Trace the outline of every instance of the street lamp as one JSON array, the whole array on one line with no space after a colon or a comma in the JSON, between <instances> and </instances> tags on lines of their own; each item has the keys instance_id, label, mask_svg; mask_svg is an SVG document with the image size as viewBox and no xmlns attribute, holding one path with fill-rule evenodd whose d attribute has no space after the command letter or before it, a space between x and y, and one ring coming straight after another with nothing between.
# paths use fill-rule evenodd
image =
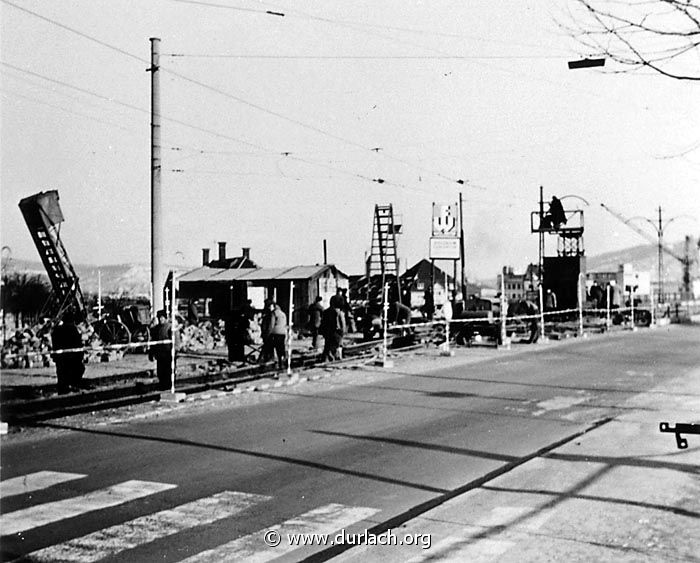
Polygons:
<instances>
[{"instance_id":1,"label":"street lamp","mask_svg":"<svg viewBox=\"0 0 700 563\"><path fill-rule=\"evenodd\" d=\"M601 67L605 65L605 58L594 58L596 59L589 58L585 58L580 60L568 62L568 68L572 70L584 68Z\"/></svg>"},{"instance_id":2,"label":"street lamp","mask_svg":"<svg viewBox=\"0 0 700 563\"><path fill-rule=\"evenodd\" d=\"M688 215L679 215L671 218L664 222L662 219L662 209L660 205L658 208L658 223L646 217L639 216L631 217L628 221L639 219L644 220L652 226L657 234L658 246L658 283L657 304L664 303L664 284L663 261L663 251L664 253L663 239L664 233L666 229L674 220L682 218L696 219Z\"/></svg>"}]
</instances>

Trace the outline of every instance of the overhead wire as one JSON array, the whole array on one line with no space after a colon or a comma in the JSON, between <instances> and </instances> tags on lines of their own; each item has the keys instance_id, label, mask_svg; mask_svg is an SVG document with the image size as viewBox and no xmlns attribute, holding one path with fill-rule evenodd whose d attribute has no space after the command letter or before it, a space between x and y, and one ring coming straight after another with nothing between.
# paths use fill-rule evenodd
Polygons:
<instances>
[{"instance_id":1,"label":"overhead wire","mask_svg":"<svg viewBox=\"0 0 700 563\"><path fill-rule=\"evenodd\" d=\"M0 93L7 96L11 96L31 102L40 105L46 106L67 113L112 126L128 132L134 132L134 130L123 126L122 124L116 123L72 110L27 96L16 92L9 91L4 88L0 88Z\"/></svg>"},{"instance_id":2,"label":"overhead wire","mask_svg":"<svg viewBox=\"0 0 700 563\"><path fill-rule=\"evenodd\" d=\"M186 81L260 111L341 142L371 151L377 152L374 147L369 147L357 142L335 134L314 125L311 125L260 105L190 77L161 65L161 70ZM0 0L4 3L77 35L105 47L150 65L152 63L146 59L120 48L52 19L17 5L9 0ZM413 163L400 157L384 152L381 155L390 159L421 170L451 182L464 185L464 180L451 178L439 172L419 167Z\"/></svg>"},{"instance_id":3,"label":"overhead wire","mask_svg":"<svg viewBox=\"0 0 700 563\"><path fill-rule=\"evenodd\" d=\"M221 138L250 146L254 148L278 155L284 154L287 158L319 167L334 170L344 175L374 183L421 192L424 191L400 183L391 181L381 177L374 178L360 173L346 171L342 169L295 156L290 152L281 152L234 137L161 114L161 119ZM0 60L0 64L17 71L22 72L77 91L143 113L151 115L149 110L134 105L111 97L105 96L96 92L55 79L37 73L11 64Z\"/></svg>"},{"instance_id":4,"label":"overhead wire","mask_svg":"<svg viewBox=\"0 0 700 563\"><path fill-rule=\"evenodd\" d=\"M84 38L136 60L150 64L150 62L139 56L113 45L103 41L95 37L68 26L17 4L8 0L0 0L5 4L13 7L19 10L51 24L78 35Z\"/></svg>"},{"instance_id":5,"label":"overhead wire","mask_svg":"<svg viewBox=\"0 0 700 563\"><path fill-rule=\"evenodd\" d=\"M451 178L439 172L425 168L405 159L389 154L377 147L370 147L293 118L251 102L240 97L167 68L160 65L162 70L179 78L258 110L358 148L379 154L425 173L429 173L448 181L463 185L469 185L469 181ZM150 65L150 61L57 21L17 5L9 0L0 0L4 3L93 42L122 54ZM5 62L0 62L5 66L76 90L120 105L137 111L149 113L150 111L64 82L46 77L32 71L18 67ZM250 147L269 152L276 152L267 147L197 126L180 120L161 115L162 119L196 130L240 143ZM421 192L426 191L396 182L392 182L380 177L374 178L361 174L342 172L371 182L410 189ZM290 152L285 154L296 160L317 166L328 167L328 165L294 156ZM441 51L420 45L412 45L443 54ZM328 21L324 18L314 18L323 21Z\"/></svg>"},{"instance_id":6,"label":"overhead wire","mask_svg":"<svg viewBox=\"0 0 700 563\"><path fill-rule=\"evenodd\" d=\"M176 58L208 58L217 59L221 58L267 60L389 60L393 61L398 60L506 60L554 59L567 60L567 56L547 55L272 55L221 53L217 54L195 53L161 53L161 56Z\"/></svg>"},{"instance_id":7,"label":"overhead wire","mask_svg":"<svg viewBox=\"0 0 700 563\"><path fill-rule=\"evenodd\" d=\"M284 16L285 14L278 12L274 12L267 10L257 10L255 9L229 5L218 4L194 0L168 0L177 3L197 5L229 9L229 10L268 15Z\"/></svg>"}]
</instances>

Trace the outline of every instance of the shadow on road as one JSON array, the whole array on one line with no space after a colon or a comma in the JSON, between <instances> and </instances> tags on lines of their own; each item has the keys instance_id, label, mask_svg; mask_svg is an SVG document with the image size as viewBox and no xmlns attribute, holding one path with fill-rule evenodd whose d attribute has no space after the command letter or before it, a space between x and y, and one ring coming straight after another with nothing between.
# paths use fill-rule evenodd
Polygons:
<instances>
[{"instance_id":1,"label":"shadow on road","mask_svg":"<svg viewBox=\"0 0 700 563\"><path fill-rule=\"evenodd\" d=\"M296 458L261 452L177 438L172 438L115 431L92 429L55 423L36 423L31 426L39 428L47 428L69 430L82 433L148 441L206 449L243 455L297 465L351 476L410 488L438 494L443 494L449 491L444 489L367 473Z\"/></svg>"}]
</instances>

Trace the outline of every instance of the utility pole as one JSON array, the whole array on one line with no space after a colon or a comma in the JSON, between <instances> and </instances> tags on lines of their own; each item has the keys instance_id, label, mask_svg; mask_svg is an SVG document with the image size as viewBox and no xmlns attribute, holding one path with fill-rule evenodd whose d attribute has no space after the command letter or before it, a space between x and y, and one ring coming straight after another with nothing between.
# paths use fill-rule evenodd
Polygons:
<instances>
[{"instance_id":1,"label":"utility pole","mask_svg":"<svg viewBox=\"0 0 700 563\"><path fill-rule=\"evenodd\" d=\"M690 299L691 288L690 277L690 267L691 263L690 250L690 236L686 235L685 238L684 254L683 271L683 289L685 294L684 299Z\"/></svg>"},{"instance_id":2,"label":"utility pole","mask_svg":"<svg viewBox=\"0 0 700 563\"><path fill-rule=\"evenodd\" d=\"M163 250L162 198L161 189L161 127L160 104L160 74L159 70L160 38L150 38L151 46L151 67L147 70L151 71L151 284L153 315L159 310L163 308L163 285L164 281Z\"/></svg>"},{"instance_id":3,"label":"utility pole","mask_svg":"<svg viewBox=\"0 0 700 563\"><path fill-rule=\"evenodd\" d=\"M462 296L463 304L466 304L467 298L467 293L465 269L465 253L464 240L463 217L463 196L461 191L459 197L459 212L460 234L460 251L461 273Z\"/></svg>"},{"instance_id":4,"label":"utility pole","mask_svg":"<svg viewBox=\"0 0 700 563\"><path fill-rule=\"evenodd\" d=\"M662 211L661 205L658 209L658 282L659 286L658 299L659 304L664 302L664 291L663 268L663 234Z\"/></svg>"},{"instance_id":5,"label":"utility pole","mask_svg":"<svg viewBox=\"0 0 700 563\"><path fill-rule=\"evenodd\" d=\"M539 229L539 262L538 264L539 282L542 286L544 282L544 269L543 265L545 249L545 234L542 228L544 213L543 186L540 186L539 215L540 226Z\"/></svg>"}]
</instances>

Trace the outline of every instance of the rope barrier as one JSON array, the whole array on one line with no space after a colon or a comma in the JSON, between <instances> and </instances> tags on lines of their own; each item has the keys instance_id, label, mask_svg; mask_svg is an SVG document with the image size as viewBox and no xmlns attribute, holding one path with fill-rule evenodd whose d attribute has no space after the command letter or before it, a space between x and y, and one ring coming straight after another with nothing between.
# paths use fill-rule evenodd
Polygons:
<instances>
[{"instance_id":1,"label":"rope barrier","mask_svg":"<svg viewBox=\"0 0 700 563\"><path fill-rule=\"evenodd\" d=\"M118 344L99 346L101 347L84 347L56 350L50 349L43 351L27 352L18 354L14 353L2 354L2 359L8 359L22 357L53 355L57 355L80 352L96 352L111 351L130 348L141 348L164 344L172 344L172 338L167 340L151 341L140 343Z\"/></svg>"},{"instance_id":2,"label":"rope barrier","mask_svg":"<svg viewBox=\"0 0 700 563\"><path fill-rule=\"evenodd\" d=\"M97 347L84 347L55 350L34 351L19 353L9 353L0 355L3 360L9 359L50 356L80 352L98 353L102 352L123 350L137 348L148 348L152 346L164 344L172 344L172 338L167 340L151 341L134 343L105 345ZM529 320L561 315L578 312L577 308L525 315L506 316L506 321ZM438 320L428 321L419 323L403 324L392 324L387 326L387 331L396 331L426 327L444 326L446 322L443 318ZM500 322L500 318L484 316L485 317L449 320L450 324L462 324L490 322L495 323ZM584 309L583 314L606 314L608 309ZM632 307L610 308L610 313L624 313L632 310Z\"/></svg>"}]
</instances>

